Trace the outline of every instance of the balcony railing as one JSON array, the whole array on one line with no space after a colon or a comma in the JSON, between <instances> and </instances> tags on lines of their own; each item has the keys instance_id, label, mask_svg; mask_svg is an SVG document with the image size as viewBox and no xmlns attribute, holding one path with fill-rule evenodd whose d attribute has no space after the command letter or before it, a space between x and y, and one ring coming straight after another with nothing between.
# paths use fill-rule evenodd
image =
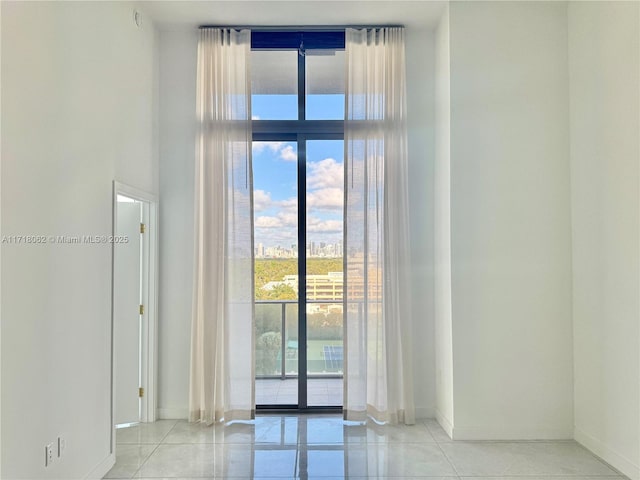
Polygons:
<instances>
[{"instance_id":1,"label":"balcony railing","mask_svg":"<svg viewBox=\"0 0 640 480\"><path fill-rule=\"evenodd\" d=\"M256 332L256 378L293 378L298 376L298 300L260 300L255 302ZM307 373L309 377L342 377L343 371L343 304L341 300L307 300Z\"/></svg>"}]
</instances>

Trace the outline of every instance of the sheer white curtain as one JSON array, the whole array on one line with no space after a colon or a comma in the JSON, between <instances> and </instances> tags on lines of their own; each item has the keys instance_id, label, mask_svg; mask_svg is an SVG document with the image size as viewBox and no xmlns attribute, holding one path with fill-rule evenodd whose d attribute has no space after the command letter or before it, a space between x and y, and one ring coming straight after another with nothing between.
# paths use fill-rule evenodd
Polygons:
<instances>
[{"instance_id":1,"label":"sheer white curtain","mask_svg":"<svg viewBox=\"0 0 640 480\"><path fill-rule=\"evenodd\" d=\"M344 419L362 421L368 416L379 422L415 424L411 343L410 273L407 181L408 177L404 35L403 28L381 28L377 29L346 29L347 90L345 132L345 326L345 378Z\"/></svg>"},{"instance_id":2,"label":"sheer white curtain","mask_svg":"<svg viewBox=\"0 0 640 480\"><path fill-rule=\"evenodd\" d=\"M252 210L250 86L249 58L250 54L250 30L201 29L197 61L197 118L199 129L196 147L195 192L195 259L190 381L190 421L215 422L254 418L253 265Z\"/></svg>"}]
</instances>

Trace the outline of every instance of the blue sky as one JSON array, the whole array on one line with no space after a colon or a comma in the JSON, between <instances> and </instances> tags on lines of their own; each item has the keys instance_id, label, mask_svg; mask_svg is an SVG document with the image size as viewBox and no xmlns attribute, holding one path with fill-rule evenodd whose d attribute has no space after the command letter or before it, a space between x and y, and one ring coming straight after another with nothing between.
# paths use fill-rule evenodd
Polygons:
<instances>
[{"instance_id":1,"label":"blue sky","mask_svg":"<svg viewBox=\"0 0 640 480\"><path fill-rule=\"evenodd\" d=\"M254 142L253 152L254 202L255 218L255 244L261 243L266 247L279 245L288 249L297 242L297 142ZM307 241L335 243L342 238L343 180L343 141L307 141ZM297 104L294 96L265 96L252 97L252 117L262 119L295 119ZM342 118L344 96L340 95L315 95L307 97L308 108L312 108L313 118Z\"/></svg>"}]
</instances>

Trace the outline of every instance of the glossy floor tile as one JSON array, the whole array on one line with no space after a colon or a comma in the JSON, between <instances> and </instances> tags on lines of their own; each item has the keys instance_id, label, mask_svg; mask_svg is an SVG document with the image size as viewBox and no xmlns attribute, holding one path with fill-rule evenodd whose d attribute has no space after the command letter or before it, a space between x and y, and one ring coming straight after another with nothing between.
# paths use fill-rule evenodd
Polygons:
<instances>
[{"instance_id":1,"label":"glossy floor tile","mask_svg":"<svg viewBox=\"0 0 640 480\"><path fill-rule=\"evenodd\" d=\"M574 442L484 442L453 442L440 446L460 476L559 475L616 475L617 473L578 444Z\"/></svg>"},{"instance_id":2,"label":"glossy floor tile","mask_svg":"<svg viewBox=\"0 0 640 480\"><path fill-rule=\"evenodd\" d=\"M177 421L173 420L160 420L155 422L140 424L133 427L123 428L116 429L116 444L159 444L173 428Z\"/></svg>"},{"instance_id":3,"label":"glossy floor tile","mask_svg":"<svg viewBox=\"0 0 640 480\"><path fill-rule=\"evenodd\" d=\"M151 454L158 446L145 444L135 445L119 444L117 447L117 463L110 471L105 478L130 478L137 473L139 469L145 462Z\"/></svg>"},{"instance_id":4,"label":"glossy floor tile","mask_svg":"<svg viewBox=\"0 0 640 480\"><path fill-rule=\"evenodd\" d=\"M468 442L452 441L434 419L419 420L414 426L382 426L371 422L366 425L343 421L339 415L259 415L254 421L210 426L179 421L162 421L117 430L116 464L105 478L199 480L232 478L283 479L363 479L370 478L448 480L626 480L622 476L581 446L572 441L544 442Z\"/></svg>"}]
</instances>

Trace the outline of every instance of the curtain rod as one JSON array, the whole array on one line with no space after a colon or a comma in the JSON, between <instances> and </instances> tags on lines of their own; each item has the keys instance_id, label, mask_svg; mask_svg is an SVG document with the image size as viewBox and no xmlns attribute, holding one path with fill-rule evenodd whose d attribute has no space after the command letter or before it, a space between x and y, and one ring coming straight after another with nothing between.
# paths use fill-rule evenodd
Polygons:
<instances>
[{"instance_id":1,"label":"curtain rod","mask_svg":"<svg viewBox=\"0 0 640 480\"><path fill-rule=\"evenodd\" d=\"M380 25L341 25L315 26L275 26L253 25L200 25L197 29L218 28L249 29L257 31L293 31L291 32L306 31L333 32L341 32L348 28L360 29L367 28L404 28L404 25L396 24L382 24Z\"/></svg>"}]
</instances>

